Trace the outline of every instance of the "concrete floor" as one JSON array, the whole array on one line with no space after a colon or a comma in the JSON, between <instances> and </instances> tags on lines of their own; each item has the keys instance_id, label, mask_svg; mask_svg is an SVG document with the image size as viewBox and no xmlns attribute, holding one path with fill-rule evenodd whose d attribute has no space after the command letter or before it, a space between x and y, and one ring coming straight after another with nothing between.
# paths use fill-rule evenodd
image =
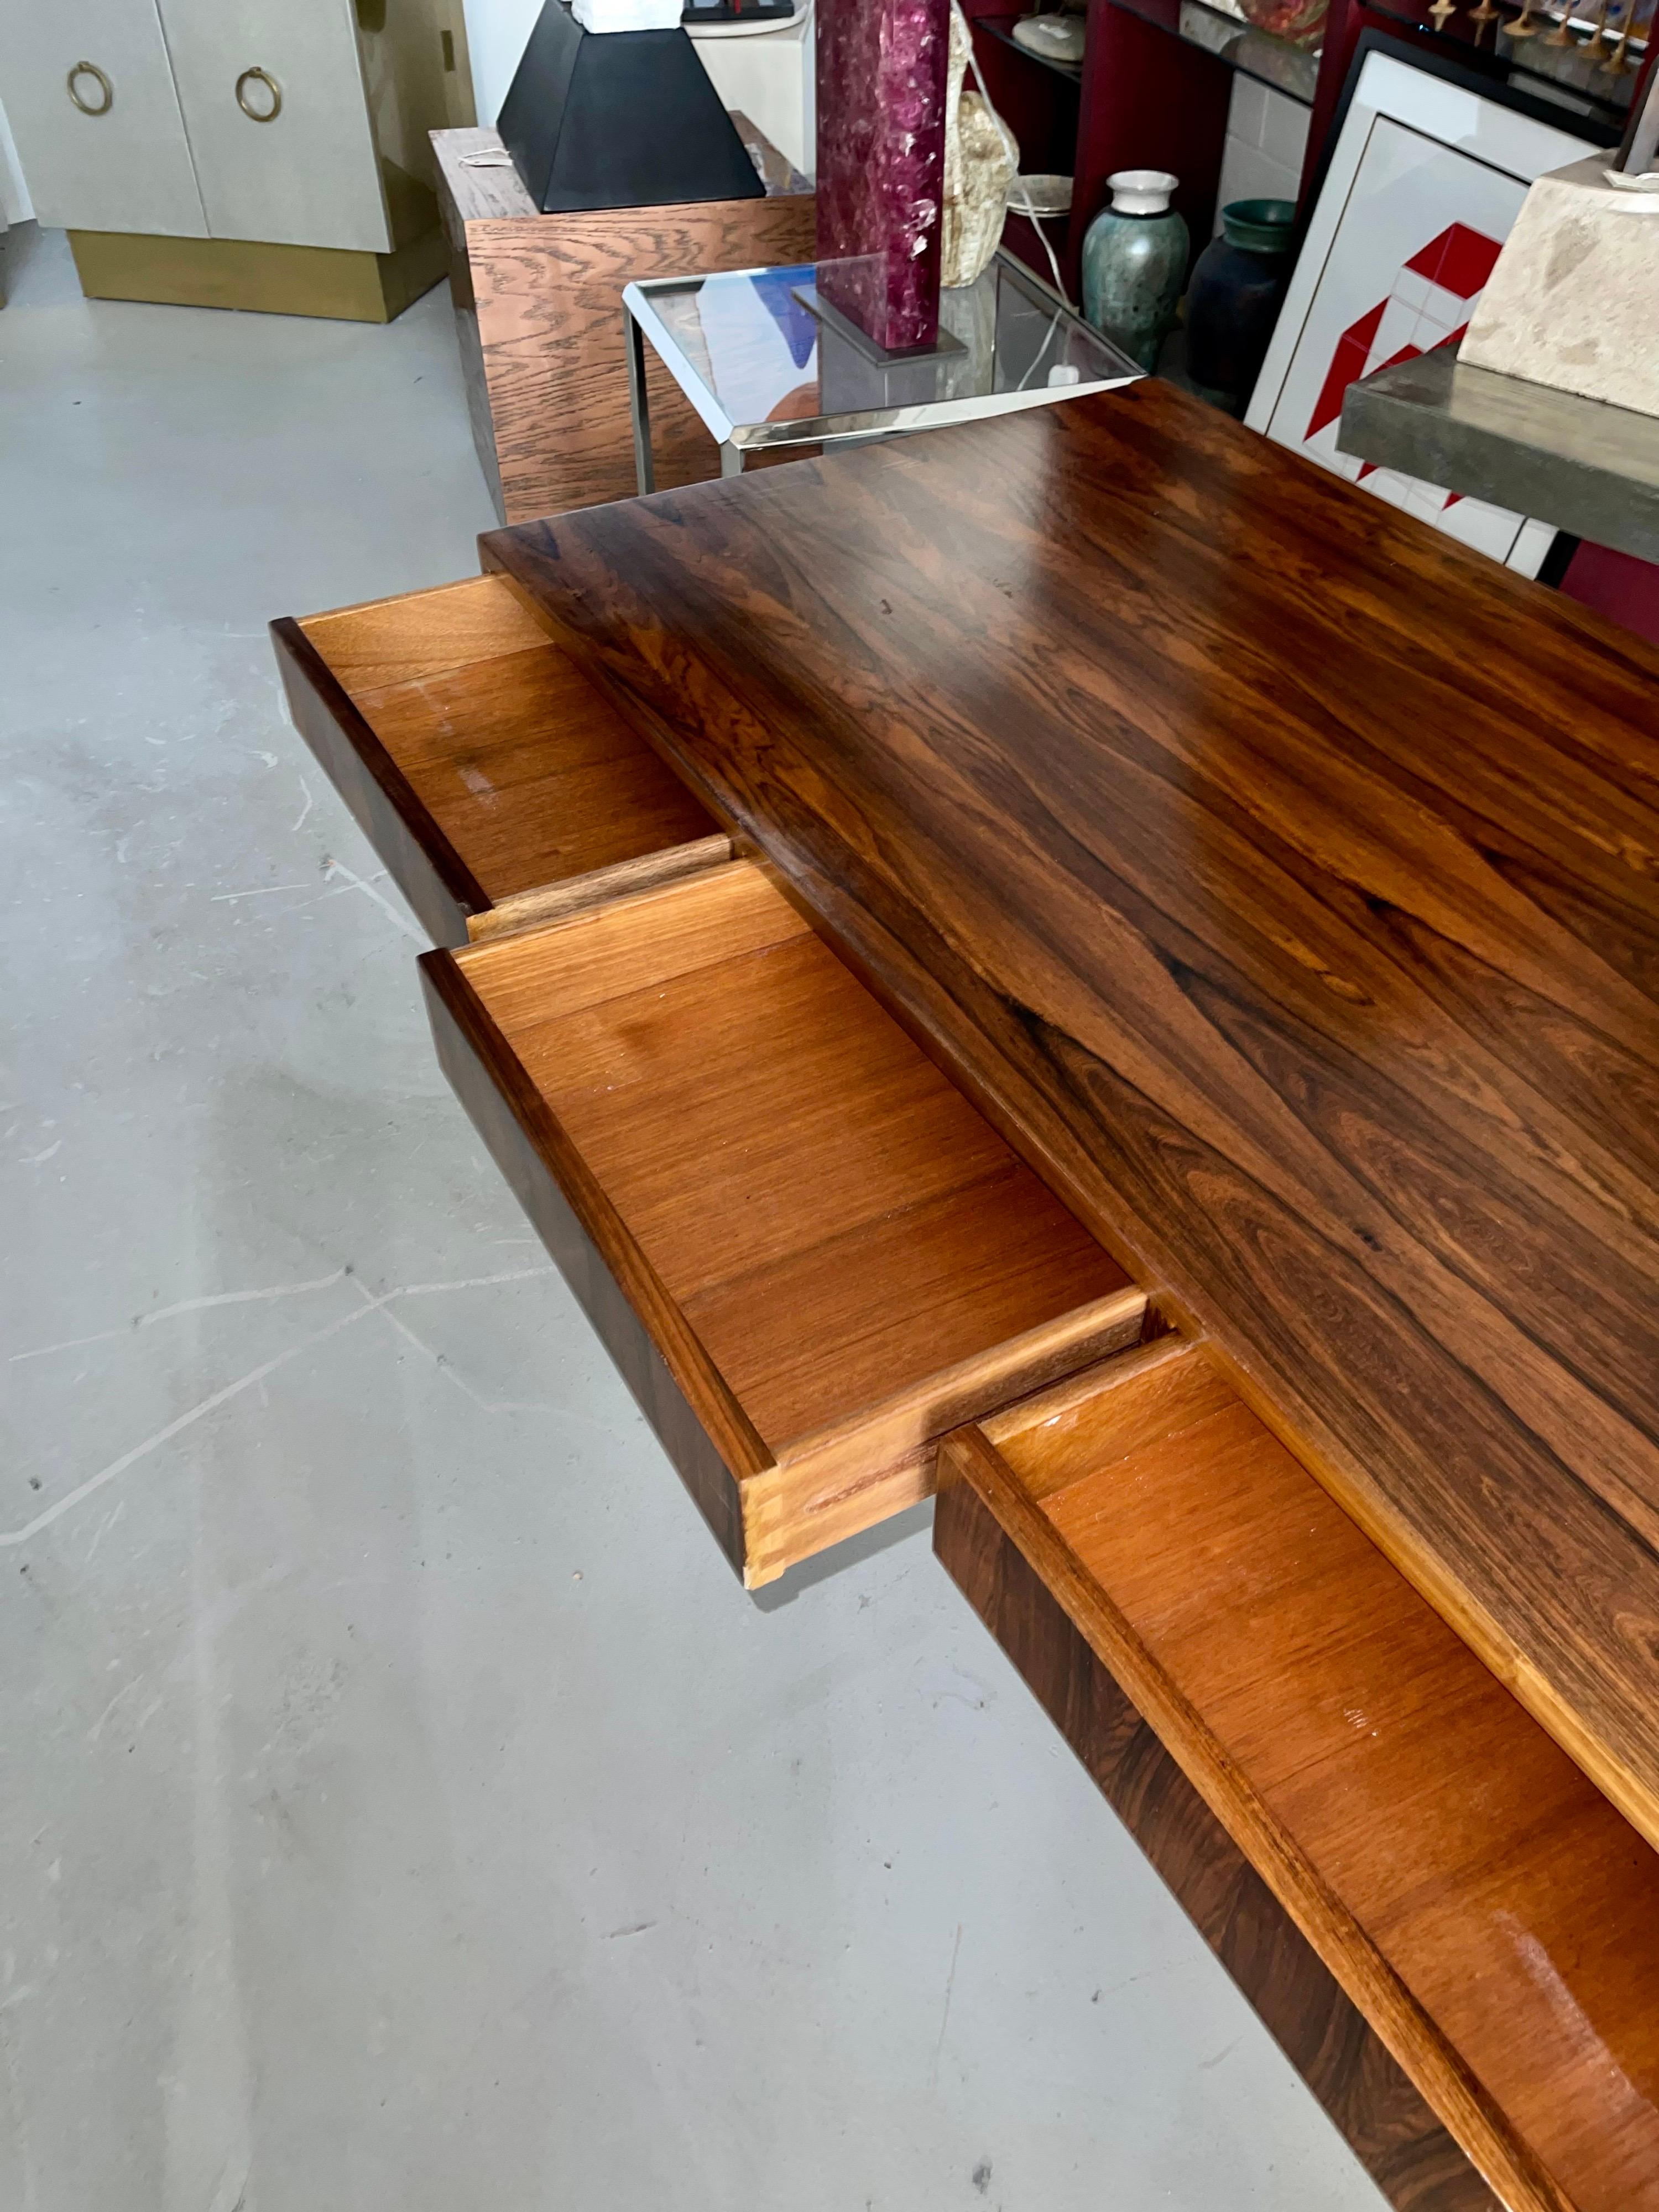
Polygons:
<instances>
[{"instance_id":1,"label":"concrete floor","mask_svg":"<svg viewBox=\"0 0 1659 2212\"><path fill-rule=\"evenodd\" d=\"M0 1455L0 2205L8 2212L911 2212L981 2205L1020 2212L1374 2212L1380 2200L932 1559L921 1518L758 1606L738 1587L436 1072L415 985L419 933L283 715L265 620L463 576L489 513L469 441L447 298L434 293L389 330L81 301L60 237L20 233L0 327L5 1007L0 1086L3 1449Z\"/></svg>"}]
</instances>

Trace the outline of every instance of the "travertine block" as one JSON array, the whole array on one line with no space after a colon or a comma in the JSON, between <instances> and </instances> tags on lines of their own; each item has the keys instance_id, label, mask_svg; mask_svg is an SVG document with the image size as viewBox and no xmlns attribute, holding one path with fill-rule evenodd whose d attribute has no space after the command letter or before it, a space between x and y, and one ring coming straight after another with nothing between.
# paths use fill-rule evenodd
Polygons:
<instances>
[{"instance_id":1,"label":"travertine block","mask_svg":"<svg viewBox=\"0 0 1659 2212\"><path fill-rule=\"evenodd\" d=\"M1659 408L1659 195L1611 187L1605 182L1608 156L1591 156L1535 180L1472 318L1459 352L1460 362L1654 416Z\"/></svg>"}]
</instances>

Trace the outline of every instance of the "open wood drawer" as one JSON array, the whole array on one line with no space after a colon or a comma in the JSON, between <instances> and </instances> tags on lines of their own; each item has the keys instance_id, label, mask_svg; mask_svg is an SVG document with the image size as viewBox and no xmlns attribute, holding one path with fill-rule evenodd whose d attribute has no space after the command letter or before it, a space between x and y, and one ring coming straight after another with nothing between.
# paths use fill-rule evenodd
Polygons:
<instances>
[{"instance_id":1,"label":"open wood drawer","mask_svg":"<svg viewBox=\"0 0 1659 2212\"><path fill-rule=\"evenodd\" d=\"M416 913L439 945L460 944L729 859L731 846L711 817L526 611L504 580L489 577L271 626L293 720Z\"/></svg>"},{"instance_id":2,"label":"open wood drawer","mask_svg":"<svg viewBox=\"0 0 1659 2212\"><path fill-rule=\"evenodd\" d=\"M945 1429L1139 1339L1150 1324L1146 1298L752 866L741 863L422 962L440 1057L457 1091L614 1357L724 1547L750 1586L932 1492L938 1437Z\"/></svg>"},{"instance_id":3,"label":"open wood drawer","mask_svg":"<svg viewBox=\"0 0 1659 2212\"><path fill-rule=\"evenodd\" d=\"M1659 2196L1659 1857L1231 1390L1202 1350L1169 1338L945 1440L934 1547L1394 2204L1418 2212L1502 2205L1533 2212L1652 2212Z\"/></svg>"}]
</instances>

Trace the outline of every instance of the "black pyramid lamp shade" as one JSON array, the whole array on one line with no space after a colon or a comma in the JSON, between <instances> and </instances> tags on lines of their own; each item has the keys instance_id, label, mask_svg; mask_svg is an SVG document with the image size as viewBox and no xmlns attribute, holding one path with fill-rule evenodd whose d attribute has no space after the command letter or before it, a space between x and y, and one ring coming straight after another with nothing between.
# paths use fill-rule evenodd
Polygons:
<instances>
[{"instance_id":1,"label":"black pyramid lamp shade","mask_svg":"<svg viewBox=\"0 0 1659 2212\"><path fill-rule=\"evenodd\" d=\"M544 213L569 212L763 197L765 186L684 29L590 33L579 25L564 0L546 0L498 118L497 130L526 188Z\"/></svg>"}]
</instances>

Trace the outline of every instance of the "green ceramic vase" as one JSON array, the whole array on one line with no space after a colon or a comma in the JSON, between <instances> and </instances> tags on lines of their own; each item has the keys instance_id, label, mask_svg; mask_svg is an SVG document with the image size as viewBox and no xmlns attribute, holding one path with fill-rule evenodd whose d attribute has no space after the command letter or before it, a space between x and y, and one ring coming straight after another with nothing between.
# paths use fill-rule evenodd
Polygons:
<instances>
[{"instance_id":1,"label":"green ceramic vase","mask_svg":"<svg viewBox=\"0 0 1659 2212\"><path fill-rule=\"evenodd\" d=\"M1190 240L1185 222L1169 204L1178 180L1168 173L1139 170L1116 173L1107 179L1114 199L1091 223L1082 247L1083 308L1087 320L1145 369L1154 370L1161 344L1174 319L1188 264Z\"/></svg>"}]
</instances>

